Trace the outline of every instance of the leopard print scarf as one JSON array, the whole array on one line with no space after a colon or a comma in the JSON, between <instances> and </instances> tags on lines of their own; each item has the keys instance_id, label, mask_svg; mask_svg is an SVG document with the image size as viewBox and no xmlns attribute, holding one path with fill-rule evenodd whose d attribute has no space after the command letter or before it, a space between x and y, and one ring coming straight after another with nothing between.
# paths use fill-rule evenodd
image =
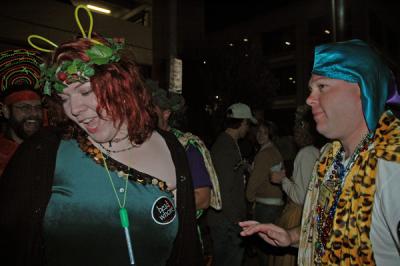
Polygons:
<instances>
[{"instance_id":1,"label":"leopard print scarf","mask_svg":"<svg viewBox=\"0 0 400 266\"><path fill-rule=\"evenodd\" d=\"M373 142L369 149L360 153L346 177L341 194L339 198L335 214L330 238L327 242L325 252L321 259L321 265L375 265L369 233L370 231L375 190L375 181L378 159L400 162L400 121L388 110L382 116L376 129ZM310 184L308 196L304 208L303 217L310 217L303 220L300 243L299 260L299 265L313 265L315 254L313 245L317 236L315 223L316 211L316 202L318 201L319 187L332 163L335 155L341 147L340 142L335 141L325 149L314 169L315 176Z\"/></svg>"}]
</instances>

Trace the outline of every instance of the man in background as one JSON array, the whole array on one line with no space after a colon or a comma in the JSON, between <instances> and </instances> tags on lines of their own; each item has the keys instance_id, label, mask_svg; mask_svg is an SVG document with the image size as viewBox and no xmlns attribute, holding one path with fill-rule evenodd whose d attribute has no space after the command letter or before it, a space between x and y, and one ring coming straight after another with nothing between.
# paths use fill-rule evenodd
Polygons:
<instances>
[{"instance_id":1,"label":"man in background","mask_svg":"<svg viewBox=\"0 0 400 266\"><path fill-rule=\"evenodd\" d=\"M36 52L22 49L18 50L11 50L0 53L0 79L1 83L0 100L0 115L3 121L2 126L2 131L0 135L0 176L19 145L26 139L38 131L43 126L43 112L40 92L37 88L38 80L40 76L40 70L39 65L42 61Z\"/></svg>"},{"instance_id":2,"label":"man in background","mask_svg":"<svg viewBox=\"0 0 400 266\"><path fill-rule=\"evenodd\" d=\"M249 129L250 122L254 123L258 122L253 116L250 109L246 104L240 103L236 103L227 108L225 129L218 137L211 149L211 154L220 184L223 207L221 211L210 210L207 216L213 242L213 247L215 262L215 266L238 266L242 264L244 251L243 242L239 234L240 230L238 222L246 218L245 183L245 178L244 173L248 165L242 156L238 144L238 140L245 137Z\"/></svg>"},{"instance_id":3,"label":"man in background","mask_svg":"<svg viewBox=\"0 0 400 266\"><path fill-rule=\"evenodd\" d=\"M183 132L178 129L182 127L181 123L184 117L185 107L185 103L184 99L181 95L174 93L170 93L158 87L158 83L149 79L146 83L152 92L153 100L158 118L158 127L163 130L172 132L178 139L185 149L193 181L195 201L197 211L196 216L198 220L198 226L206 265L211 265L212 259L211 243L209 238L208 226L202 215L209 207L218 210L222 209L220 190L216 172L208 149L201 139L197 136L189 132Z\"/></svg>"}]
</instances>

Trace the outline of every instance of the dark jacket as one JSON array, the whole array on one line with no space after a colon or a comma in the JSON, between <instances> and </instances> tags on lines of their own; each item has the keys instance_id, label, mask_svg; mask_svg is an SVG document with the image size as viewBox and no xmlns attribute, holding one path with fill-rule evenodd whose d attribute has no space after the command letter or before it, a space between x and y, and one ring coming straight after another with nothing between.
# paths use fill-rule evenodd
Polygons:
<instances>
[{"instance_id":1,"label":"dark jacket","mask_svg":"<svg viewBox=\"0 0 400 266\"><path fill-rule=\"evenodd\" d=\"M57 153L60 139L52 130L44 129L22 144L16 152L4 172L0 184L0 260L2 265L45 265L45 244L43 240L42 224L47 204L50 198ZM179 227L178 232L171 255L168 261L168 265L203 265L200 244L196 229L194 195L192 181L184 149L173 134L163 131L158 132L163 136L170 150L176 170L177 180L177 207L179 218Z\"/></svg>"}]
</instances>

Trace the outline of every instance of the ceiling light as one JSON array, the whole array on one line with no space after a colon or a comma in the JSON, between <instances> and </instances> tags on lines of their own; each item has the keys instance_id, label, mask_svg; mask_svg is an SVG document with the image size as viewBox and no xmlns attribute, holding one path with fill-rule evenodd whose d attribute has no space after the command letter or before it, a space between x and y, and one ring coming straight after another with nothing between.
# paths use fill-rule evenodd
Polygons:
<instances>
[{"instance_id":1,"label":"ceiling light","mask_svg":"<svg viewBox=\"0 0 400 266\"><path fill-rule=\"evenodd\" d=\"M330 30L326 29L324 31L325 34L330 34L331 33Z\"/></svg>"},{"instance_id":2,"label":"ceiling light","mask_svg":"<svg viewBox=\"0 0 400 266\"><path fill-rule=\"evenodd\" d=\"M285 45L290 46L292 44L288 41L285 41Z\"/></svg>"},{"instance_id":3,"label":"ceiling light","mask_svg":"<svg viewBox=\"0 0 400 266\"><path fill-rule=\"evenodd\" d=\"M107 9L88 4L87 7L88 8L92 10L107 14L109 14L112 12L108 9Z\"/></svg>"}]
</instances>

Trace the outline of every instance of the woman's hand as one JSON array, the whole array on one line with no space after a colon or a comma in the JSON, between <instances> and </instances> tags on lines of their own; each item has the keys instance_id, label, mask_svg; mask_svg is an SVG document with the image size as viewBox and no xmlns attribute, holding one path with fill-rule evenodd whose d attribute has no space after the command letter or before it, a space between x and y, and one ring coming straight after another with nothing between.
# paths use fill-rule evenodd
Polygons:
<instances>
[{"instance_id":1,"label":"woman's hand","mask_svg":"<svg viewBox=\"0 0 400 266\"><path fill-rule=\"evenodd\" d=\"M291 230L289 231L277 226L273 224L261 224L255 221L245 221L239 223L243 230L240 234L243 236L248 236L252 235L256 233L265 241L273 246L286 247L292 244L299 239L292 239L291 234L290 235Z\"/></svg>"},{"instance_id":2,"label":"woman's hand","mask_svg":"<svg viewBox=\"0 0 400 266\"><path fill-rule=\"evenodd\" d=\"M271 172L270 180L271 182L276 184L280 184L282 183L282 179L286 176L286 174L285 170L280 170L282 171L275 171Z\"/></svg>"}]
</instances>

